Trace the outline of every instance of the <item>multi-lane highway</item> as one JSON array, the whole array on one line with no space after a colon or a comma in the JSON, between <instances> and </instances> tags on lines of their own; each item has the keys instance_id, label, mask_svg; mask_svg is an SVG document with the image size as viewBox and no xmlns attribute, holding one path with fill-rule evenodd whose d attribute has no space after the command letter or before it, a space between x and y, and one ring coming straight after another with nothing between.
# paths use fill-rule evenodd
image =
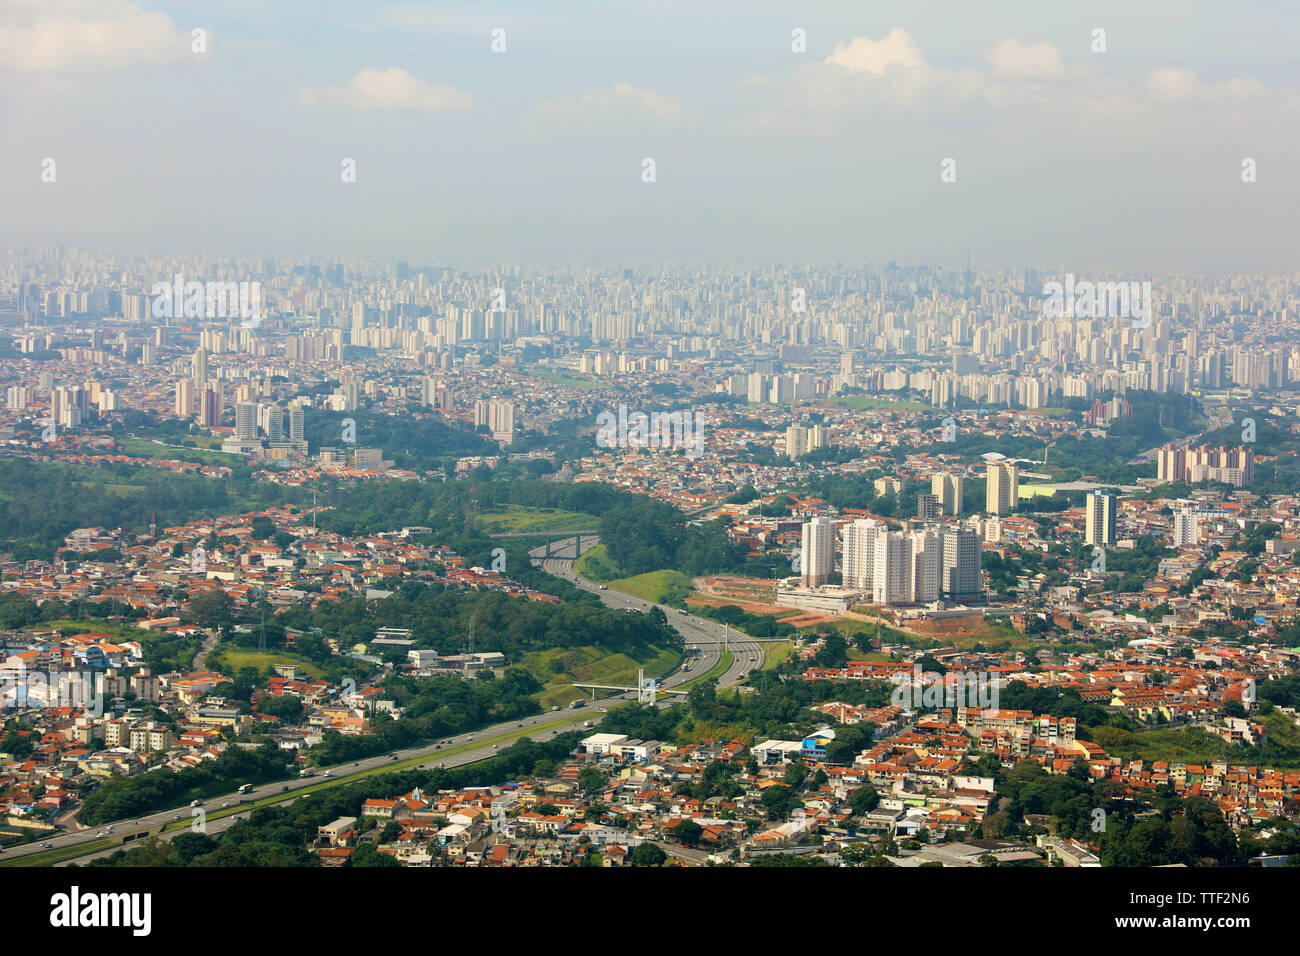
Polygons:
<instances>
[{"instance_id":1,"label":"multi-lane highway","mask_svg":"<svg viewBox=\"0 0 1300 956\"><path fill-rule=\"evenodd\" d=\"M135 838L158 833L163 826L173 823L173 829L161 834L164 840L189 831L197 818L193 809L202 809L204 833L220 833L248 814L256 801L290 801L303 791L329 781L342 782L365 772L392 766L408 769L416 759L419 767L454 767L488 758L523 735L542 742L598 717L584 708L576 711L549 712L382 755L320 769L315 776L262 785L243 795L233 793L208 799L198 808L176 808L107 825L51 836L44 841L12 848L0 855L0 862L111 839L114 845L87 851L65 861L81 863L132 845ZM762 647L715 623L664 605L658 605L689 646L699 648L696 656L687 655L682 664L660 680L660 687L671 688L688 682L711 670L723 656L723 641L727 641L734 658L717 683L724 688L740 682L748 672L763 666ZM545 570L596 593L607 606L647 612L654 604L603 588L574 573L577 539L565 539L542 564ZM636 692L622 692L589 702L592 708L636 700ZM583 551L598 541L583 535ZM543 560L545 547L533 552ZM249 810L238 811L240 805L249 805Z\"/></svg>"},{"instance_id":2,"label":"multi-lane highway","mask_svg":"<svg viewBox=\"0 0 1300 956\"><path fill-rule=\"evenodd\" d=\"M699 656L692 660L688 657L686 663L692 670L677 669L660 681L662 687L672 687L689 681L712 668L723 655L724 645L732 652L733 658L729 667L718 679L719 687L727 687L742 681L750 671L760 668L764 661L764 653L760 645L714 621L698 617L667 605L659 605L600 586L576 574L575 567L577 538L569 538L552 545L551 557L544 557L545 548L539 548L529 553L542 560L542 567L550 574L568 579L576 585L597 594L604 604L612 607L647 612L656 605L666 616L669 623L681 633L688 646L699 648ZM581 540L584 552L599 543L599 538L584 535Z\"/></svg>"}]
</instances>

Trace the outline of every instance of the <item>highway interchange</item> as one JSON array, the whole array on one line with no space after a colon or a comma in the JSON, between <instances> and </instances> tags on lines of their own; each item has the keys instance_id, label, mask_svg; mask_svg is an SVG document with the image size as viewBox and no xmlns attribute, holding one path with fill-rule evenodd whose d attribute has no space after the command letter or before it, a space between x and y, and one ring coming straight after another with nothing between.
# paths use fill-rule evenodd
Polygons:
<instances>
[{"instance_id":1,"label":"highway interchange","mask_svg":"<svg viewBox=\"0 0 1300 956\"><path fill-rule=\"evenodd\" d=\"M599 719L599 708L637 699L635 691L614 694L587 702L584 708L544 714L499 724L384 755L319 769L315 776L283 780L253 788L245 794L232 793L207 799L201 806L203 833L218 834L249 814L252 808L240 812L239 806L265 800L278 803L295 799L302 792L329 782L339 784L390 766L396 769L455 767L488 758L523 735L540 742ZM669 622L698 653L686 655L682 664L658 682L663 689L678 687L710 671L721 660L725 641L734 657L718 681L719 688L740 683L750 671L761 668L765 657L761 645L726 629L723 625L599 586L578 576L573 570L579 538L567 538L553 545L548 558L543 547L531 552L549 574L564 578L597 595L606 606L648 613L652 606L660 607ZM83 863L133 845L131 841L172 823L173 828L160 834L164 840L189 831L198 817L189 806L118 821L109 825L50 836L46 840L11 848L0 855L0 862L111 839L114 845L92 849L54 864ZM585 534L581 539L584 551L599 541ZM661 707L674 702L672 697L658 702Z\"/></svg>"}]
</instances>

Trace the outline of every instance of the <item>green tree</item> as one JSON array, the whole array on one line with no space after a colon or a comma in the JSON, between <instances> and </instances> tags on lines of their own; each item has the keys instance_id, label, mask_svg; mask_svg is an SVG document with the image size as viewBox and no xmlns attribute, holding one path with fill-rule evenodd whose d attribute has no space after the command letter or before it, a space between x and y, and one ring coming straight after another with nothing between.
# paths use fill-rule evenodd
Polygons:
<instances>
[{"instance_id":1,"label":"green tree","mask_svg":"<svg viewBox=\"0 0 1300 956\"><path fill-rule=\"evenodd\" d=\"M629 855L629 862L634 866L661 866L667 859L666 853L654 843L644 842L632 849Z\"/></svg>"}]
</instances>

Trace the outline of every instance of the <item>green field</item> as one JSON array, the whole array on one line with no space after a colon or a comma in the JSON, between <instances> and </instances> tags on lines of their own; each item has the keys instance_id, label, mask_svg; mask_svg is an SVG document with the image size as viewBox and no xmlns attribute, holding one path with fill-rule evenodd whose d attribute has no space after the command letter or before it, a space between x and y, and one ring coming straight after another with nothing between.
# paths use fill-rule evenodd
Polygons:
<instances>
[{"instance_id":1,"label":"green field","mask_svg":"<svg viewBox=\"0 0 1300 956\"><path fill-rule=\"evenodd\" d=\"M762 669L767 670L774 669L794 652L795 646L793 642L785 641L778 643L765 643L761 644L765 657Z\"/></svg>"},{"instance_id":2,"label":"green field","mask_svg":"<svg viewBox=\"0 0 1300 956\"><path fill-rule=\"evenodd\" d=\"M535 368L515 368L516 372L565 386L581 388L595 388L601 384L593 381L571 378L556 372Z\"/></svg>"},{"instance_id":3,"label":"green field","mask_svg":"<svg viewBox=\"0 0 1300 956\"><path fill-rule=\"evenodd\" d=\"M227 465L233 466L247 463L247 459L241 456L224 454L220 452L195 448L159 445L151 441L140 439L124 438L119 441L123 454L138 457L181 460L204 464ZM190 439L196 443L200 441L207 443L208 439Z\"/></svg>"},{"instance_id":4,"label":"green field","mask_svg":"<svg viewBox=\"0 0 1300 956\"><path fill-rule=\"evenodd\" d=\"M549 509L510 505L500 511L488 512L478 515L478 521L491 533L523 533L597 529L600 520L592 514Z\"/></svg>"},{"instance_id":5,"label":"green field","mask_svg":"<svg viewBox=\"0 0 1300 956\"><path fill-rule=\"evenodd\" d=\"M680 572L671 570L662 570L624 578L620 578L609 581L608 586L613 589L656 604L666 604L678 607L683 606L685 599L693 594L688 578Z\"/></svg>"},{"instance_id":6,"label":"green field","mask_svg":"<svg viewBox=\"0 0 1300 956\"><path fill-rule=\"evenodd\" d=\"M625 654L611 654L600 647L588 645L574 648L558 648L525 654L520 665L547 686L537 698L544 710L554 706L565 706L575 699L589 698L591 692L574 687L575 682L604 683L635 687L638 669L644 668L647 676L660 677L673 669L681 662L681 651L675 647L653 648L654 654L640 661ZM559 672L553 667L563 667Z\"/></svg>"},{"instance_id":7,"label":"green field","mask_svg":"<svg viewBox=\"0 0 1300 956\"><path fill-rule=\"evenodd\" d=\"M321 677L324 673L322 669L305 657L287 652L263 652L232 647L223 647L219 645L208 658L206 664L209 668L223 674L234 675L244 668L253 667L263 674L269 673L275 664L295 665L303 672L314 678Z\"/></svg>"},{"instance_id":8,"label":"green field","mask_svg":"<svg viewBox=\"0 0 1300 956\"><path fill-rule=\"evenodd\" d=\"M939 411L938 407L929 404L911 401L895 401L873 398L866 396L855 395L834 399L834 404L858 410L871 410L880 409L898 411L925 412L935 412Z\"/></svg>"}]
</instances>

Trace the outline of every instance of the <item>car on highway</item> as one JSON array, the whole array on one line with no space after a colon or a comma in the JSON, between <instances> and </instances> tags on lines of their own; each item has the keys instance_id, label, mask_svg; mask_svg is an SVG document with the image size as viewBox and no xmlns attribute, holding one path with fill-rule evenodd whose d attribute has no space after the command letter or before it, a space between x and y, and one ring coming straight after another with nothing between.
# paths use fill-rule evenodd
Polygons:
<instances>
[{"instance_id":1,"label":"car on highway","mask_svg":"<svg viewBox=\"0 0 1300 956\"><path fill-rule=\"evenodd\" d=\"M43 842L39 845L43 848L52 848L52 844L48 842Z\"/></svg>"},{"instance_id":2,"label":"car on highway","mask_svg":"<svg viewBox=\"0 0 1300 956\"><path fill-rule=\"evenodd\" d=\"M467 741L471 741L474 739L473 735L468 735L466 738Z\"/></svg>"},{"instance_id":3,"label":"car on highway","mask_svg":"<svg viewBox=\"0 0 1300 956\"><path fill-rule=\"evenodd\" d=\"M198 807L202 805L203 801L200 799L196 799L191 802L190 807Z\"/></svg>"},{"instance_id":4,"label":"car on highway","mask_svg":"<svg viewBox=\"0 0 1300 956\"><path fill-rule=\"evenodd\" d=\"M327 777L332 776L332 771L328 769L324 771L323 772L323 776Z\"/></svg>"},{"instance_id":5,"label":"car on highway","mask_svg":"<svg viewBox=\"0 0 1300 956\"><path fill-rule=\"evenodd\" d=\"M289 791L290 788L286 785L281 787L281 792L285 792Z\"/></svg>"},{"instance_id":6,"label":"car on highway","mask_svg":"<svg viewBox=\"0 0 1300 956\"><path fill-rule=\"evenodd\" d=\"M491 746L492 749L498 749L498 744L493 743Z\"/></svg>"}]
</instances>

